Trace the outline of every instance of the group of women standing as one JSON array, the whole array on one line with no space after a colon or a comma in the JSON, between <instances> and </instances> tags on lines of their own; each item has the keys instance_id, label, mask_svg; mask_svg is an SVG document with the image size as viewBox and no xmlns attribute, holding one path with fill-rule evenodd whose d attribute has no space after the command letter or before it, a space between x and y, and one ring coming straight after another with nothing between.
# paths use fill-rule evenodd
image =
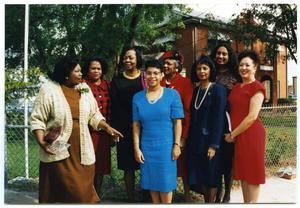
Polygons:
<instances>
[{"instance_id":1,"label":"group of women standing","mask_svg":"<svg viewBox=\"0 0 300 208\"><path fill-rule=\"evenodd\" d=\"M61 66L55 68L51 81L42 87L35 103L31 117L31 125L41 149L39 196L41 203L98 203L103 176L110 173L111 166L110 155L110 145L116 141L118 168L124 171L124 180L129 203L135 201L135 170L141 168L141 186L145 193L149 193L153 203L172 203L172 190L177 188L177 177L182 177L184 185L185 197L186 202L190 202L190 189L204 195L205 202L229 202L232 179L242 180L242 188L245 202L257 202L260 184L264 183L264 157L265 133L258 116L264 97L264 88L255 78L255 72L260 62L254 51L244 51L238 57L239 67L234 52L230 46L221 43L212 53L211 57L203 55L193 64L191 71L191 81L179 74L184 59L178 51L167 51L160 60L150 60L145 63L145 71L141 70L143 62L140 52L135 48L125 48L121 55L120 73L112 78L111 84L102 77L107 71L107 63L101 58L93 57L86 61L82 72L78 61L64 58L59 62ZM71 146L61 151L53 152L52 146L61 140ZM44 140L57 126L61 129L51 144ZM222 200L222 175L224 175L225 193ZM225 115L228 110L231 119ZM243 83L238 83L240 77ZM83 73L84 82L81 81ZM63 190L65 194L59 194Z\"/></svg>"},{"instance_id":2,"label":"group of women standing","mask_svg":"<svg viewBox=\"0 0 300 208\"><path fill-rule=\"evenodd\" d=\"M220 44L211 54L212 62L210 58L206 56L202 56L192 65L191 76L193 82L199 81L199 86L195 88L191 105L191 123L189 135L187 142L187 149L189 157L187 158L188 166L188 178L191 189L203 194L206 202L230 202L230 191L233 179L241 181L244 200L245 203L253 203L257 202L259 193L259 185L265 183L265 130L258 116L260 110L264 99L265 89L263 85L255 79L255 73L259 66L259 56L253 51L244 51L239 54L238 59L238 70L235 69L235 56L233 50L227 44ZM221 199L222 185L222 175L224 175L225 189L225 193L223 199ZM230 116L225 115L227 110ZM238 71L238 77L236 71Z\"/></svg>"}]
</instances>

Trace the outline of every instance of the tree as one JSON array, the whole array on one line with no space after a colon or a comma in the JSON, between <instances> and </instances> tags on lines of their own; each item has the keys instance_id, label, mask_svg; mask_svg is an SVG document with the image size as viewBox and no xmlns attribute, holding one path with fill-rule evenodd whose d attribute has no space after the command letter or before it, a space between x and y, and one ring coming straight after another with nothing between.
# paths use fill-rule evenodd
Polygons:
<instances>
[{"instance_id":1,"label":"tree","mask_svg":"<svg viewBox=\"0 0 300 208\"><path fill-rule=\"evenodd\" d=\"M117 58L123 48L127 45L133 42L137 43L145 52L161 47L157 44L154 44L156 39L160 37L169 35L175 31L175 28L182 27L181 16L173 11L176 10L183 12L190 12L184 5L168 5L164 4L156 5L143 5L115 4L91 5L83 4L81 5L30 5L30 20L29 43L30 50L29 63L30 67L40 67L42 71L47 73L51 71L55 62L59 56L75 54L84 57L91 55L98 55L108 59L111 67L117 62ZM14 17L13 5L8 15L7 20ZM14 49L15 45L11 40L12 44L8 45L6 52ZM5 59L13 61L13 57L8 54ZM19 34L24 34L21 27L17 27ZM9 61L7 67L13 66ZM15 66L21 63L15 62ZM22 19L20 24L25 23ZM18 56L23 56L20 52ZM5 25L9 24L8 20Z\"/></svg>"},{"instance_id":2,"label":"tree","mask_svg":"<svg viewBox=\"0 0 300 208\"><path fill-rule=\"evenodd\" d=\"M27 98L35 94L37 90L32 87L37 85L39 81L38 77L42 74L39 68L35 67L29 68L27 73L28 81L26 84L24 81L23 69L24 55L24 17L25 9L24 5L6 5L5 8L5 100L6 106L10 105L22 98L24 98L24 93L26 89L27 93Z\"/></svg>"},{"instance_id":3,"label":"tree","mask_svg":"<svg viewBox=\"0 0 300 208\"><path fill-rule=\"evenodd\" d=\"M267 55L271 58L276 56L277 54L278 45L283 44L287 47L289 58L293 60L297 63L297 59L296 55L297 51L297 36L296 32L297 28L297 4L252 4L250 8L244 9L241 14L236 16L234 20L231 23L233 29L234 27L233 34L234 38L241 41L254 41L258 39L266 43L267 44L266 51ZM243 35L240 34L247 34Z\"/></svg>"},{"instance_id":4,"label":"tree","mask_svg":"<svg viewBox=\"0 0 300 208\"><path fill-rule=\"evenodd\" d=\"M24 5L5 5L5 65L6 67L15 68L23 64L24 57L24 15L25 9Z\"/></svg>"},{"instance_id":5,"label":"tree","mask_svg":"<svg viewBox=\"0 0 300 208\"><path fill-rule=\"evenodd\" d=\"M37 68L32 68L28 69L28 73L27 74L28 78L28 82L25 83L23 80L23 74L21 70L10 69L6 69L5 74L5 102L7 106L12 104L15 101L17 101L24 98L24 92L26 91L27 98L33 97L37 92L39 88L37 87L40 83L39 79L42 74L40 68L35 67Z\"/></svg>"}]
</instances>

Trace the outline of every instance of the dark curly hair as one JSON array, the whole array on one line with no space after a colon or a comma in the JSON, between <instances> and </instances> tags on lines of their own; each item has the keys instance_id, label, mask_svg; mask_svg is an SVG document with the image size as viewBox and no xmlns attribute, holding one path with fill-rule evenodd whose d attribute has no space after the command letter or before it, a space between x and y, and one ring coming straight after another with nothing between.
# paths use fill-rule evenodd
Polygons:
<instances>
[{"instance_id":1,"label":"dark curly hair","mask_svg":"<svg viewBox=\"0 0 300 208\"><path fill-rule=\"evenodd\" d=\"M79 57L75 56L65 56L61 58L60 58L55 65L53 72L49 75L49 78L52 80L57 82L61 84L65 82L66 79L74 69L80 62L80 61Z\"/></svg>"},{"instance_id":2,"label":"dark curly hair","mask_svg":"<svg viewBox=\"0 0 300 208\"><path fill-rule=\"evenodd\" d=\"M126 52L130 50L134 50L136 54L137 64L137 68L140 69L142 68L144 63L141 52L140 51L137 47L127 47L125 48L124 48L120 56L120 60L118 66L118 68L121 72L123 69L123 60Z\"/></svg>"},{"instance_id":3,"label":"dark curly hair","mask_svg":"<svg viewBox=\"0 0 300 208\"><path fill-rule=\"evenodd\" d=\"M95 61L100 63L101 64L102 74L103 75L105 75L107 73L108 69L108 65L105 59L97 56L93 56L89 58L87 58L84 62L84 63L82 71L83 77L87 77L89 70L89 69L91 62Z\"/></svg>"},{"instance_id":4,"label":"dark curly hair","mask_svg":"<svg viewBox=\"0 0 300 208\"><path fill-rule=\"evenodd\" d=\"M248 57L253 60L254 64L256 64L258 67L260 63L260 59L259 56L255 51L251 50L245 50L241 52L238 56L238 62L240 62L243 58Z\"/></svg>"},{"instance_id":5,"label":"dark curly hair","mask_svg":"<svg viewBox=\"0 0 300 208\"><path fill-rule=\"evenodd\" d=\"M216 62L216 56L217 52L220 47L224 47L227 49L228 53L228 61L226 65L226 66L228 69L230 74L236 78L239 78L238 69L238 65L237 56L235 52L229 44L225 43L220 43L215 47L211 53L210 57L214 62L216 66L217 72L218 74L218 65Z\"/></svg>"},{"instance_id":6,"label":"dark curly hair","mask_svg":"<svg viewBox=\"0 0 300 208\"><path fill-rule=\"evenodd\" d=\"M158 68L162 73L163 67L163 62L159 60L155 59L151 59L145 62L145 69L146 71L148 67L153 67Z\"/></svg>"},{"instance_id":7,"label":"dark curly hair","mask_svg":"<svg viewBox=\"0 0 300 208\"><path fill-rule=\"evenodd\" d=\"M214 64L210 57L205 55L201 55L193 64L191 68L191 78L192 82L199 82L199 80L197 76L196 70L198 65L200 64L204 64L208 66L209 66L210 70L210 74L209 79L211 81L215 81L216 77L216 69Z\"/></svg>"}]
</instances>

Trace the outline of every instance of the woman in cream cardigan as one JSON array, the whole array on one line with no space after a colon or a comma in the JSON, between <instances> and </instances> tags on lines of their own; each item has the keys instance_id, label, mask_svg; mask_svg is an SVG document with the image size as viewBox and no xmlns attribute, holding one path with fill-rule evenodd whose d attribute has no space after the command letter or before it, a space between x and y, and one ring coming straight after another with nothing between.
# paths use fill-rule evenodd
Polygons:
<instances>
[{"instance_id":1,"label":"woman in cream cardigan","mask_svg":"<svg viewBox=\"0 0 300 208\"><path fill-rule=\"evenodd\" d=\"M53 74L50 76L51 80L42 86L36 99L30 119L31 129L34 133L40 148L39 203L96 203L100 201L93 185L94 175L94 168L95 157L93 149L93 145L89 131L88 125L95 129L104 129L117 140L121 137L123 137L121 133L108 125L99 110L96 101L93 96L89 87L85 83L81 83L82 74L78 59L74 57L63 57L55 66ZM46 140L50 134L52 141Z\"/></svg>"}]
</instances>

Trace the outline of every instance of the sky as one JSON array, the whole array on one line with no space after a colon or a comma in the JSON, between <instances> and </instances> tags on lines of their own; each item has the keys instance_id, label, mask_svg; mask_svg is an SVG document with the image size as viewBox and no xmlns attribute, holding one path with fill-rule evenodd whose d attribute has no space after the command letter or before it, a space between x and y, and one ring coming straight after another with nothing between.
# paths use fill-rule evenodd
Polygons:
<instances>
[{"instance_id":1,"label":"sky","mask_svg":"<svg viewBox=\"0 0 300 208\"><path fill-rule=\"evenodd\" d=\"M202 15L207 13L211 13L218 16L223 17L227 19L231 18L232 14L234 14L238 13L244 8L248 7L249 4L243 3L220 3L213 1L209 2L204 3L206 4L189 4L190 7L194 9L195 10L191 13L194 15Z\"/></svg>"}]
</instances>

